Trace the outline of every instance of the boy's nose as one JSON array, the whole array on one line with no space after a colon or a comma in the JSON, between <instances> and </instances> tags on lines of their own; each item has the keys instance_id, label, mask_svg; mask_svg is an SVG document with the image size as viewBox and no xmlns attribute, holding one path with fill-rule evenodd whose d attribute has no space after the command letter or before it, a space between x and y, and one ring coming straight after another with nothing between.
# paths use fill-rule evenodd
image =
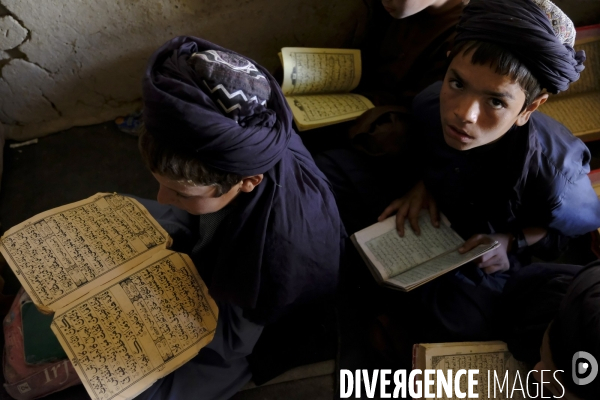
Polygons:
<instances>
[{"instance_id":1,"label":"boy's nose","mask_svg":"<svg viewBox=\"0 0 600 400\"><path fill-rule=\"evenodd\" d=\"M455 116L463 123L476 123L480 110L479 104L476 100L468 99L470 100L465 100L459 103L457 107L454 112Z\"/></svg>"}]
</instances>

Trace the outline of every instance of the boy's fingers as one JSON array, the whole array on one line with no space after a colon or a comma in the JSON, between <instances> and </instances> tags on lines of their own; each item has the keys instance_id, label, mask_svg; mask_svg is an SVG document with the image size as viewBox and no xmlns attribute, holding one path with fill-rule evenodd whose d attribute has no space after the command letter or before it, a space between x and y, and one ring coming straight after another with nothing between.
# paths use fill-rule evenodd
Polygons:
<instances>
[{"instance_id":1,"label":"boy's fingers","mask_svg":"<svg viewBox=\"0 0 600 400\"><path fill-rule=\"evenodd\" d=\"M499 261L499 259L498 255L495 255L487 259L482 259L485 257L481 256L482 260L476 265L480 268L485 270L487 268L491 267L495 265L498 265Z\"/></svg>"},{"instance_id":2,"label":"boy's fingers","mask_svg":"<svg viewBox=\"0 0 600 400\"><path fill-rule=\"evenodd\" d=\"M385 219L390 216L393 212L397 210L400 202L400 200L398 199L392 202L389 206L385 208L381 215L378 217L378 221L381 221Z\"/></svg>"},{"instance_id":3,"label":"boy's fingers","mask_svg":"<svg viewBox=\"0 0 600 400\"><path fill-rule=\"evenodd\" d=\"M396 226L399 236L403 237L404 235L404 223L405 217L403 213L402 212L398 212L396 215Z\"/></svg>"},{"instance_id":4,"label":"boy's fingers","mask_svg":"<svg viewBox=\"0 0 600 400\"><path fill-rule=\"evenodd\" d=\"M480 262L485 263L489 262L491 260L497 256L497 255L495 252L491 251L484 254L480 257Z\"/></svg>"},{"instance_id":5,"label":"boy's fingers","mask_svg":"<svg viewBox=\"0 0 600 400\"><path fill-rule=\"evenodd\" d=\"M433 226L437 228L439 228L439 215L436 203L433 199L429 199L429 212L431 221Z\"/></svg>"},{"instance_id":6,"label":"boy's fingers","mask_svg":"<svg viewBox=\"0 0 600 400\"><path fill-rule=\"evenodd\" d=\"M501 265L498 264L484 268L483 269L484 272L489 275L490 274L500 271L504 270L505 268Z\"/></svg>"},{"instance_id":7,"label":"boy's fingers","mask_svg":"<svg viewBox=\"0 0 600 400\"><path fill-rule=\"evenodd\" d=\"M411 207L408 211L409 222L413 231L418 235L420 235L420 229L418 220L420 212L420 204L419 207Z\"/></svg>"},{"instance_id":8,"label":"boy's fingers","mask_svg":"<svg viewBox=\"0 0 600 400\"><path fill-rule=\"evenodd\" d=\"M405 232L404 229L406 216L408 212L408 203L404 202L405 203L401 204L396 215L396 226L398 233L400 237L403 237Z\"/></svg>"},{"instance_id":9,"label":"boy's fingers","mask_svg":"<svg viewBox=\"0 0 600 400\"><path fill-rule=\"evenodd\" d=\"M460 247L458 251L461 253L467 252L478 245L483 242L484 235L475 235L470 238Z\"/></svg>"},{"instance_id":10,"label":"boy's fingers","mask_svg":"<svg viewBox=\"0 0 600 400\"><path fill-rule=\"evenodd\" d=\"M409 217L409 222L412 229L414 231L416 235L420 235L420 229L418 219L417 217Z\"/></svg>"}]
</instances>

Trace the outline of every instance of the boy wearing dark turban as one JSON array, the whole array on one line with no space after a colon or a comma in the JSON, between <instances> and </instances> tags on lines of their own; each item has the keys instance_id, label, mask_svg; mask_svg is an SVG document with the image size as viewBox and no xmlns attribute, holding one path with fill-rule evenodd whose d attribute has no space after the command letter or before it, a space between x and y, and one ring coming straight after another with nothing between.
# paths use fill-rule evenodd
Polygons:
<instances>
[{"instance_id":1,"label":"boy wearing dark turban","mask_svg":"<svg viewBox=\"0 0 600 400\"><path fill-rule=\"evenodd\" d=\"M457 232L467 240L459 251L467 251L480 243L499 242L500 246L471 263L427 285L419 292L425 309L417 313L432 316L429 330L437 335L431 340L483 339L491 334L491 316L482 322L469 318L469 305L490 316L493 302L501 292L508 276L521 266L529 264L532 256L551 260L558 255L569 237L585 234L600 227L600 203L588 179L590 153L586 146L558 122L536 111L539 105L546 101L548 94L566 90L583 69L584 54L573 50L574 30L567 17L548 0L471 0L461 16L445 80L428 87L414 99L413 110L416 121L414 133L417 169L422 179L408 194L392 203L379 218L384 218L395 212L399 234L404 233L404 220L408 218L413 229L418 233L417 215L422 208L428 207L433 225L438 224L438 210L446 215Z\"/></svg>"},{"instance_id":2,"label":"boy wearing dark turban","mask_svg":"<svg viewBox=\"0 0 600 400\"><path fill-rule=\"evenodd\" d=\"M146 131L140 138L140 150L145 161L159 183L158 202L143 201L149 210L174 238L174 249L190 254L219 307L219 317L215 339L192 360L156 383L140 396L145 399L180 399L194 397L205 399L224 399L230 397L251 379L246 357L251 353L265 325L298 306L332 293L336 286L341 248L345 234L330 187L291 127L291 114L276 82L265 69L242 56L198 38L178 37L168 42L151 57L143 83L144 113Z\"/></svg>"}]
</instances>

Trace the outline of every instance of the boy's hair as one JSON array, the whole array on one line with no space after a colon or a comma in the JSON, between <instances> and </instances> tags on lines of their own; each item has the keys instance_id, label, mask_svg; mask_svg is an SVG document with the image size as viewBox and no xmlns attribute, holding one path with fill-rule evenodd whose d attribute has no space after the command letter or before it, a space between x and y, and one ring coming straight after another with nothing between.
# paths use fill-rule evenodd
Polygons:
<instances>
[{"instance_id":1,"label":"boy's hair","mask_svg":"<svg viewBox=\"0 0 600 400\"><path fill-rule=\"evenodd\" d=\"M163 140L156 137L144 129L139 137L138 146L146 166L154 173L165 176L171 179L187 181L199 186L213 186L217 189L215 197L219 197L224 194L230 191L232 187L241 181L243 177L239 175L218 170L204 165L197 157L195 153L186 149L168 144Z\"/></svg>"},{"instance_id":2,"label":"boy's hair","mask_svg":"<svg viewBox=\"0 0 600 400\"><path fill-rule=\"evenodd\" d=\"M538 96L541 93L542 89L538 81L529 70L514 54L495 44L487 42L473 41L462 41L454 46L449 56L449 62L458 54L464 51L465 56L472 52L471 63L475 65L489 65L497 73L509 77L514 81L518 83L524 92L526 97L523 109L530 105Z\"/></svg>"}]
</instances>

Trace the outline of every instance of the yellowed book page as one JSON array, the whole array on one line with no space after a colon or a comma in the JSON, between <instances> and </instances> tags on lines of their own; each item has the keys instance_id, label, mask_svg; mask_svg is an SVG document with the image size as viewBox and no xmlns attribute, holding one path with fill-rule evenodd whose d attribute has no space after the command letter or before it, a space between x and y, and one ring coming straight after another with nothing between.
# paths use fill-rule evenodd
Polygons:
<instances>
[{"instance_id":1,"label":"yellowed book page","mask_svg":"<svg viewBox=\"0 0 600 400\"><path fill-rule=\"evenodd\" d=\"M453 370L453 376L459 369L478 369L479 373L474 377L478 381L474 391L480 399L492 398L499 399L523 399L522 391L512 389L514 384L515 389L521 388L525 390L527 369L520 363L513 358L504 342L495 341L493 342L472 342L454 343L422 344L418 346L425 347L425 366L419 366L423 369L430 369L446 371ZM493 388L494 370L501 384L508 370L508 384L501 393L498 386L495 397ZM442 396L437 397L437 387L435 382L430 391L436 394L435 399L456 399L454 395L448 397L443 389ZM460 388L463 393L468 393L467 375L463 375L460 380ZM518 381L515 385L515 379L521 379L521 386ZM488 386L488 373L491 379ZM519 377L516 377L518 371Z\"/></svg>"},{"instance_id":2,"label":"yellowed book page","mask_svg":"<svg viewBox=\"0 0 600 400\"><path fill-rule=\"evenodd\" d=\"M413 365L413 368L422 369L431 369L431 358L434 356L447 356L467 354L487 352L502 352L508 350L506 343L501 341L486 341L484 342L478 341L472 342L456 342L434 343L425 343L415 344L414 346L418 353L424 355L423 357L415 359L418 363Z\"/></svg>"},{"instance_id":3,"label":"yellowed book page","mask_svg":"<svg viewBox=\"0 0 600 400\"><path fill-rule=\"evenodd\" d=\"M52 323L51 327L72 363L91 398L101 400L130 399L142 392L158 379L170 373L191 359L213 339L217 323L218 309L192 262L187 255L164 250L120 277L94 290L84 297L57 312Z\"/></svg>"},{"instance_id":4,"label":"yellowed book page","mask_svg":"<svg viewBox=\"0 0 600 400\"><path fill-rule=\"evenodd\" d=\"M372 103L365 97L357 94L330 94L324 95L288 96L286 99L292 111L296 124L300 130L304 130L327 125L351 120L357 118L369 109L374 107Z\"/></svg>"},{"instance_id":5,"label":"yellowed book page","mask_svg":"<svg viewBox=\"0 0 600 400\"><path fill-rule=\"evenodd\" d=\"M35 304L42 308L54 311L80 297L93 288L110 280L150 257L156 252L171 245L171 239L140 203L131 198L115 194L99 193L87 199L41 213L8 230L0 240L0 251Z\"/></svg>"},{"instance_id":6,"label":"yellowed book page","mask_svg":"<svg viewBox=\"0 0 600 400\"><path fill-rule=\"evenodd\" d=\"M352 49L297 48L286 47L281 50L284 73L282 88L284 95L299 95L349 92L358 86L361 75L361 61L360 50Z\"/></svg>"},{"instance_id":7,"label":"yellowed book page","mask_svg":"<svg viewBox=\"0 0 600 400\"><path fill-rule=\"evenodd\" d=\"M424 210L419 216L419 223L421 235L417 236L410 227L406 219L404 237L400 237L396 230L395 216L364 229L354 234L357 242L373 265L379 272L384 280L409 270L440 255L456 249L464 243L463 239L450 228L448 221L444 217L439 229L431 224L429 213Z\"/></svg>"}]
</instances>

